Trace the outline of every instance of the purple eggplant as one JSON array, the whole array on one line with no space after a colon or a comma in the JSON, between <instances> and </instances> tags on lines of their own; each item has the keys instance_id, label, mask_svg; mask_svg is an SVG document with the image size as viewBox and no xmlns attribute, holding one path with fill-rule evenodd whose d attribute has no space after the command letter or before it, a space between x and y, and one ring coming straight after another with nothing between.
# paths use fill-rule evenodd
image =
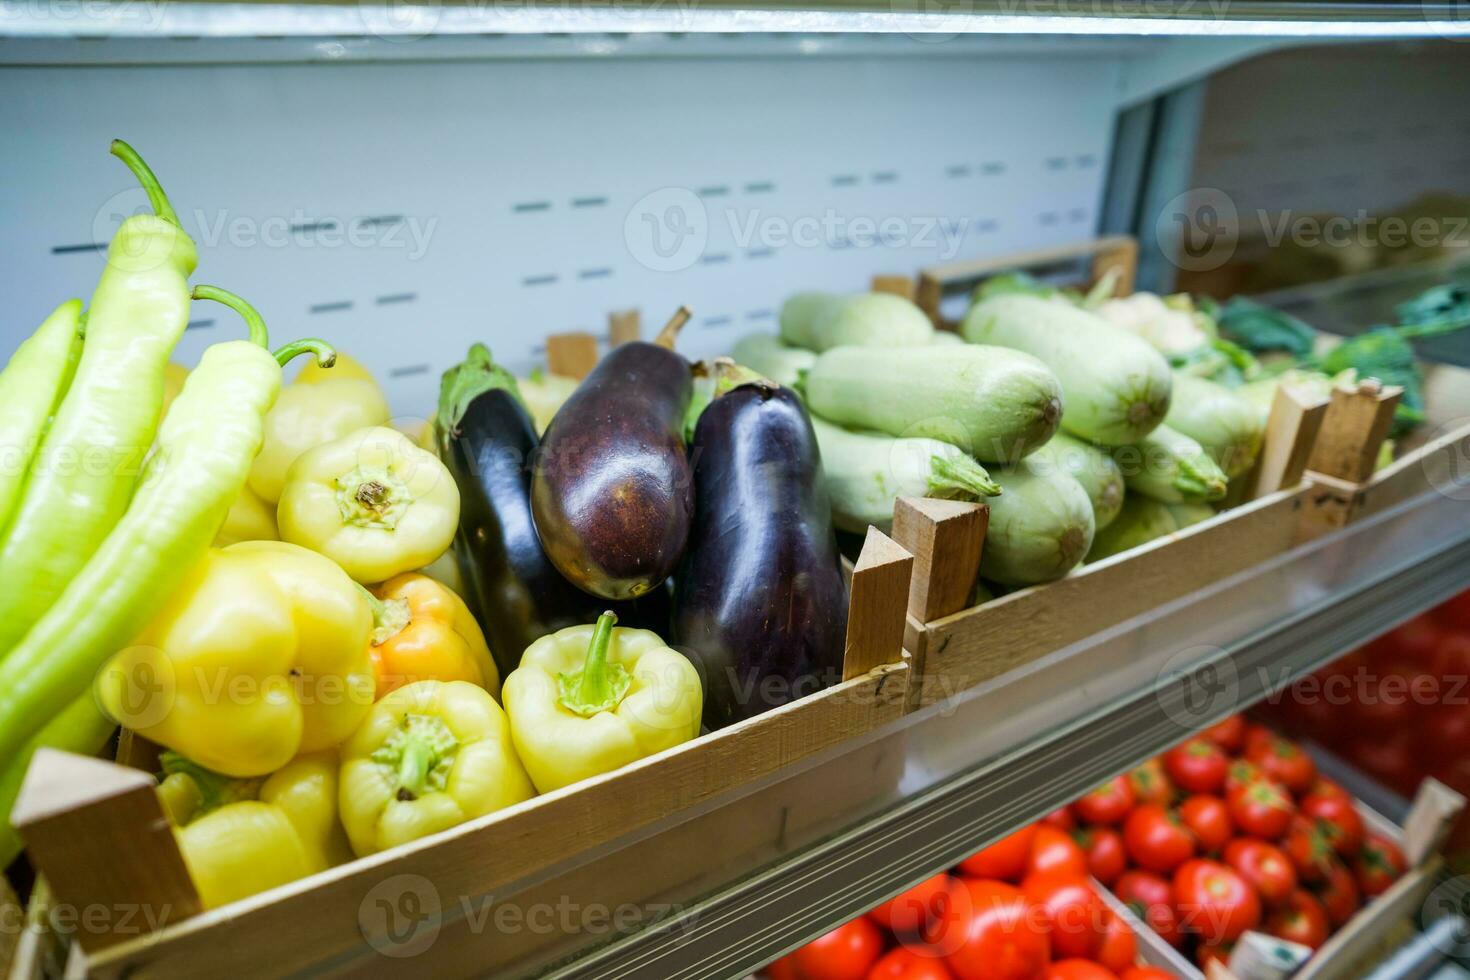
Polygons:
<instances>
[{"instance_id":1,"label":"purple eggplant","mask_svg":"<svg viewBox=\"0 0 1470 980\"><path fill-rule=\"evenodd\" d=\"M847 598L815 434L802 402L792 391L767 381L739 385L715 398L698 420L691 447L697 508L688 549L675 580L674 640L700 666L705 684L704 724L714 730L840 682L847 620Z\"/></svg>"},{"instance_id":2,"label":"purple eggplant","mask_svg":"<svg viewBox=\"0 0 1470 980\"><path fill-rule=\"evenodd\" d=\"M666 580L678 565L685 548L694 507L691 474L681 431L693 388L691 365L670 348L679 320L656 343L634 342L615 347L597 366L558 411L545 434L532 482L532 506L536 527L549 559L566 579L592 595L615 600L640 597Z\"/></svg>"}]
</instances>

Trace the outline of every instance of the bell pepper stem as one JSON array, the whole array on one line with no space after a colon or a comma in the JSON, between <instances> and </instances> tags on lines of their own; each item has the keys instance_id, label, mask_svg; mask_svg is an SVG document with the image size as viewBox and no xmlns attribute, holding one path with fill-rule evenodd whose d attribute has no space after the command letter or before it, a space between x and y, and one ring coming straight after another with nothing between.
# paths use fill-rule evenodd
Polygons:
<instances>
[{"instance_id":1,"label":"bell pepper stem","mask_svg":"<svg viewBox=\"0 0 1470 980\"><path fill-rule=\"evenodd\" d=\"M631 684L631 676L622 665L608 662L607 658L617 617L612 611L606 611L599 617L581 670L559 675L560 698L559 703L568 710L585 717L616 708L626 694Z\"/></svg>"},{"instance_id":2,"label":"bell pepper stem","mask_svg":"<svg viewBox=\"0 0 1470 980\"><path fill-rule=\"evenodd\" d=\"M219 302L235 311L245 320L249 333L249 340L263 348L269 349L268 333L263 317L251 304L236 294L216 286L201 284L194 287L191 294L192 299Z\"/></svg>"},{"instance_id":3,"label":"bell pepper stem","mask_svg":"<svg viewBox=\"0 0 1470 980\"><path fill-rule=\"evenodd\" d=\"M193 783L193 793L198 795L184 823L230 803L256 798L263 780L256 778L244 779L227 776L208 769L176 752L166 751L160 754L160 765L167 781L186 779Z\"/></svg>"},{"instance_id":4,"label":"bell pepper stem","mask_svg":"<svg viewBox=\"0 0 1470 980\"><path fill-rule=\"evenodd\" d=\"M406 598L380 599L364 586L356 585L367 600L372 611L374 624L370 639L374 647L380 646L399 634L411 624L412 620L410 604Z\"/></svg>"},{"instance_id":5,"label":"bell pepper stem","mask_svg":"<svg viewBox=\"0 0 1470 980\"><path fill-rule=\"evenodd\" d=\"M156 215L177 227L181 227L178 217L155 174L134 148L121 139L113 139L109 151L124 162L139 181L148 196L150 204Z\"/></svg>"},{"instance_id":6,"label":"bell pepper stem","mask_svg":"<svg viewBox=\"0 0 1470 980\"><path fill-rule=\"evenodd\" d=\"M319 367L332 368L336 362L336 353L334 348L325 341L315 338L304 338L284 345L273 352L273 356L282 367L301 354L310 352L315 355Z\"/></svg>"},{"instance_id":7,"label":"bell pepper stem","mask_svg":"<svg viewBox=\"0 0 1470 980\"><path fill-rule=\"evenodd\" d=\"M410 740L405 747L399 763L398 780L400 794L407 794L412 799L416 799L424 795L427 788L427 778L433 759L433 751L427 743L419 740Z\"/></svg>"},{"instance_id":8,"label":"bell pepper stem","mask_svg":"<svg viewBox=\"0 0 1470 980\"><path fill-rule=\"evenodd\" d=\"M399 801L413 801L429 793L444 791L459 743L442 719L431 715L409 714L404 717L401 724L370 757L387 770L384 774L396 788L396 796Z\"/></svg>"}]
</instances>

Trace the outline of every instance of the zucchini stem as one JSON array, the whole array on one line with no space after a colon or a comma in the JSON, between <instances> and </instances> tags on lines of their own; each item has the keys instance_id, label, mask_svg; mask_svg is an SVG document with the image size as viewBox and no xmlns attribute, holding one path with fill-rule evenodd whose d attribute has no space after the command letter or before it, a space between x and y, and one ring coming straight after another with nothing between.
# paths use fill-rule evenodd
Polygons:
<instances>
[{"instance_id":1,"label":"zucchini stem","mask_svg":"<svg viewBox=\"0 0 1470 980\"><path fill-rule=\"evenodd\" d=\"M959 454L949 457L937 455L931 457L928 496L944 499L961 499L978 500L982 497L999 496L1002 490L984 467L968 455Z\"/></svg>"}]
</instances>

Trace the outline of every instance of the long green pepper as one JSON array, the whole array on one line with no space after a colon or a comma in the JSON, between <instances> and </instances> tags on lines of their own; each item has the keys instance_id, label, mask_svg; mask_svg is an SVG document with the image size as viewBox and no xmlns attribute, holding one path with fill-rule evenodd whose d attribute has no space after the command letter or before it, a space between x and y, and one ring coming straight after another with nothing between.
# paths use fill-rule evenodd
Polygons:
<instances>
[{"instance_id":1,"label":"long green pepper","mask_svg":"<svg viewBox=\"0 0 1470 980\"><path fill-rule=\"evenodd\" d=\"M128 144L114 140L111 150L138 176L156 213L126 218L110 243L106 265L88 309L86 336L76 374L31 467L23 494L0 543L0 658L21 641L88 561L128 507L144 458L152 444L162 407L165 366L188 321L190 298L188 279L197 264L197 253L152 172Z\"/></svg>"},{"instance_id":2,"label":"long green pepper","mask_svg":"<svg viewBox=\"0 0 1470 980\"><path fill-rule=\"evenodd\" d=\"M81 351L81 300L74 299L63 303L53 311L31 337L21 344L0 375L0 535L4 531L20 498L35 455L50 422L69 386Z\"/></svg>"},{"instance_id":3,"label":"long green pepper","mask_svg":"<svg viewBox=\"0 0 1470 980\"><path fill-rule=\"evenodd\" d=\"M115 652L123 650L164 605L190 569L203 557L243 486L263 439L263 421L281 387L281 366L300 353L314 352L324 367L336 360L333 350L320 340L302 340L269 354L264 322L243 300L222 290L200 285L193 295L224 302L242 314L250 325L252 340L221 343L208 348L160 427L157 449L148 461L139 489L123 516L88 563L4 661L5 683L0 686L0 759L10 759L58 712L87 691L97 672Z\"/></svg>"}]
</instances>

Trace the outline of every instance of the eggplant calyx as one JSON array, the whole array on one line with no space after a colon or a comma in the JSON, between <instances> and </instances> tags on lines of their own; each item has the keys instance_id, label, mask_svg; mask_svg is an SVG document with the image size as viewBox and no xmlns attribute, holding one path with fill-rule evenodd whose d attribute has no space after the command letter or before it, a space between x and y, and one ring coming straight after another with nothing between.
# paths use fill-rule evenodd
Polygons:
<instances>
[{"instance_id":1,"label":"eggplant calyx","mask_svg":"<svg viewBox=\"0 0 1470 980\"><path fill-rule=\"evenodd\" d=\"M472 402L482 394L495 389L507 391L519 403L524 405L515 377L503 367L495 363L488 347L480 342L470 347L465 361L447 370L443 375L438 410L433 421L438 433L457 433L460 423Z\"/></svg>"}]
</instances>

